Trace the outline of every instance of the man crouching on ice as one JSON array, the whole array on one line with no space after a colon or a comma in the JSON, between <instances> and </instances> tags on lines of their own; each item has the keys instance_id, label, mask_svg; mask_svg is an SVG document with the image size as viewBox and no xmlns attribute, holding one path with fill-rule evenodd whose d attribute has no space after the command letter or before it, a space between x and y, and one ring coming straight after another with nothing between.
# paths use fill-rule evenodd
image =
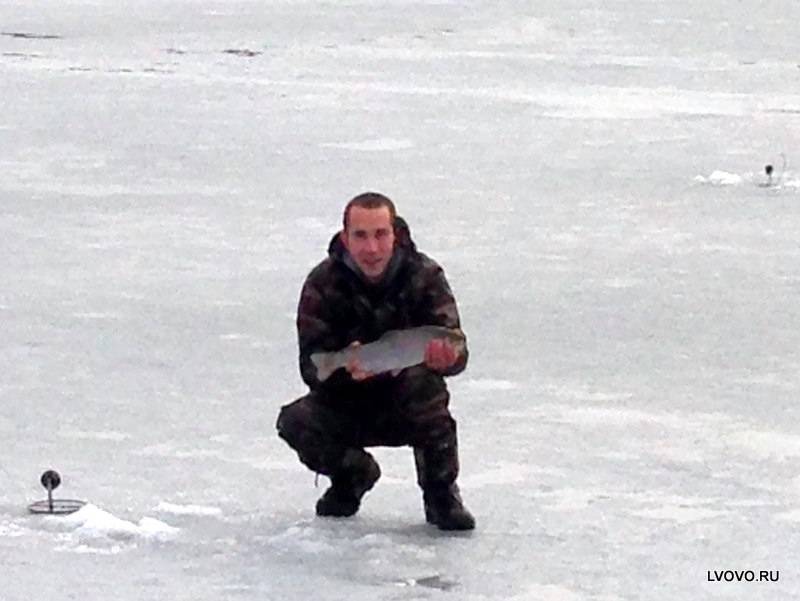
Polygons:
<instances>
[{"instance_id":1,"label":"man crouching on ice","mask_svg":"<svg viewBox=\"0 0 800 601\"><path fill-rule=\"evenodd\" d=\"M331 477L331 486L317 502L317 516L352 516L358 511L362 497L380 478L380 468L365 446L411 446L414 450L418 484L422 489L426 521L443 530L472 530L476 522L462 503L456 481L459 469L456 424L448 409L449 395L444 377L463 372L469 356L465 343L460 354L447 340L432 340L425 349L425 363L394 373L367 373L355 359L321 383L309 355L316 352L336 351L345 347L374 341L387 331L430 325L461 329L456 303L441 266L416 249L405 221L398 217L392 200L378 193L364 193L352 199L344 209L343 228L330 242L327 258L311 271L302 289L297 318L300 372L310 390L307 395L281 408L277 423L278 434L296 451L301 462L314 471Z\"/></svg>"}]
</instances>

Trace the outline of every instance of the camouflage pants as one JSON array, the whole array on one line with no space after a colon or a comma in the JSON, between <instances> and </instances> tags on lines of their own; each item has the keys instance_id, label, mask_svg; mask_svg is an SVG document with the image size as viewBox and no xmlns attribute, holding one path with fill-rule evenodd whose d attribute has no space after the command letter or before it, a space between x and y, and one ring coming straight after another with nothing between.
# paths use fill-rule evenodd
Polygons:
<instances>
[{"instance_id":1,"label":"camouflage pants","mask_svg":"<svg viewBox=\"0 0 800 601\"><path fill-rule=\"evenodd\" d=\"M442 378L420 368L410 368L395 378L381 379L378 384L363 386L363 393L344 398L337 398L329 393L313 392L282 407L277 420L278 433L297 453L301 462L312 470L329 476L338 471L345 453L352 449L362 450L371 446L413 446L419 486L424 489L449 486L455 482L459 469L457 446L456 423L448 410L449 394Z\"/></svg>"}]
</instances>

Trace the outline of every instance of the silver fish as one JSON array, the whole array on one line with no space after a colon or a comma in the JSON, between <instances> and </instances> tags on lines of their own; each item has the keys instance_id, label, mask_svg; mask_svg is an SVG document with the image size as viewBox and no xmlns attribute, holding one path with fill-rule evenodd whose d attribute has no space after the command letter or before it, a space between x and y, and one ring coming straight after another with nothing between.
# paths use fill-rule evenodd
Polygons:
<instances>
[{"instance_id":1,"label":"silver fish","mask_svg":"<svg viewBox=\"0 0 800 601\"><path fill-rule=\"evenodd\" d=\"M430 341L437 339L449 340L459 354L463 352L467 340L461 330L430 325L401 330L388 330L377 341L357 346L349 346L338 351L313 353L310 357L317 370L317 378L324 382L334 371L345 366L354 359L358 361L361 369L375 374L407 368L424 362L425 351Z\"/></svg>"}]
</instances>

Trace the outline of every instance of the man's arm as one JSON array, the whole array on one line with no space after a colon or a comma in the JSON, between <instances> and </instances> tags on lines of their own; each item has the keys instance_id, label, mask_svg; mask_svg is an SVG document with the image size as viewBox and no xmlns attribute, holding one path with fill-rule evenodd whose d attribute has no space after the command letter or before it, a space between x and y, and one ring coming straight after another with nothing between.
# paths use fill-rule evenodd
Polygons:
<instances>
[{"instance_id":1,"label":"man's arm","mask_svg":"<svg viewBox=\"0 0 800 601\"><path fill-rule=\"evenodd\" d=\"M322 383L317 377L317 370L310 358L311 354L315 352L338 350L340 344L332 322L332 317L327 310L321 289L310 275L304 284L298 305L297 318L297 325L299 356L299 367L302 380L313 390L324 388L328 390L333 390L353 381L344 370L338 370Z\"/></svg>"}]
</instances>

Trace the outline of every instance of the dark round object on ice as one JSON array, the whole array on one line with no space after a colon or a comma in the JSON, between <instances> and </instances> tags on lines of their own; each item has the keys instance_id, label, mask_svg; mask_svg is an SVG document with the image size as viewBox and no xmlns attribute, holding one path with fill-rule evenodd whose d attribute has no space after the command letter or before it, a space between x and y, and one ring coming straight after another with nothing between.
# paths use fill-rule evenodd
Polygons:
<instances>
[{"instance_id":1,"label":"dark round object on ice","mask_svg":"<svg viewBox=\"0 0 800 601\"><path fill-rule=\"evenodd\" d=\"M765 166L765 171L766 175L770 176L772 174L773 170L773 166L770 164L769 164Z\"/></svg>"},{"instance_id":2,"label":"dark round object on ice","mask_svg":"<svg viewBox=\"0 0 800 601\"><path fill-rule=\"evenodd\" d=\"M30 504L28 507L29 513L38 514L63 515L73 513L82 508L86 504L83 500L69 499L53 499L53 492L61 483L61 478L58 472L54 470L47 470L41 475L40 482L47 490L47 499Z\"/></svg>"},{"instance_id":3,"label":"dark round object on ice","mask_svg":"<svg viewBox=\"0 0 800 601\"><path fill-rule=\"evenodd\" d=\"M61 478L59 474L54 470L46 470L42 475L40 480L43 487L49 490L57 489L61 482Z\"/></svg>"}]
</instances>

